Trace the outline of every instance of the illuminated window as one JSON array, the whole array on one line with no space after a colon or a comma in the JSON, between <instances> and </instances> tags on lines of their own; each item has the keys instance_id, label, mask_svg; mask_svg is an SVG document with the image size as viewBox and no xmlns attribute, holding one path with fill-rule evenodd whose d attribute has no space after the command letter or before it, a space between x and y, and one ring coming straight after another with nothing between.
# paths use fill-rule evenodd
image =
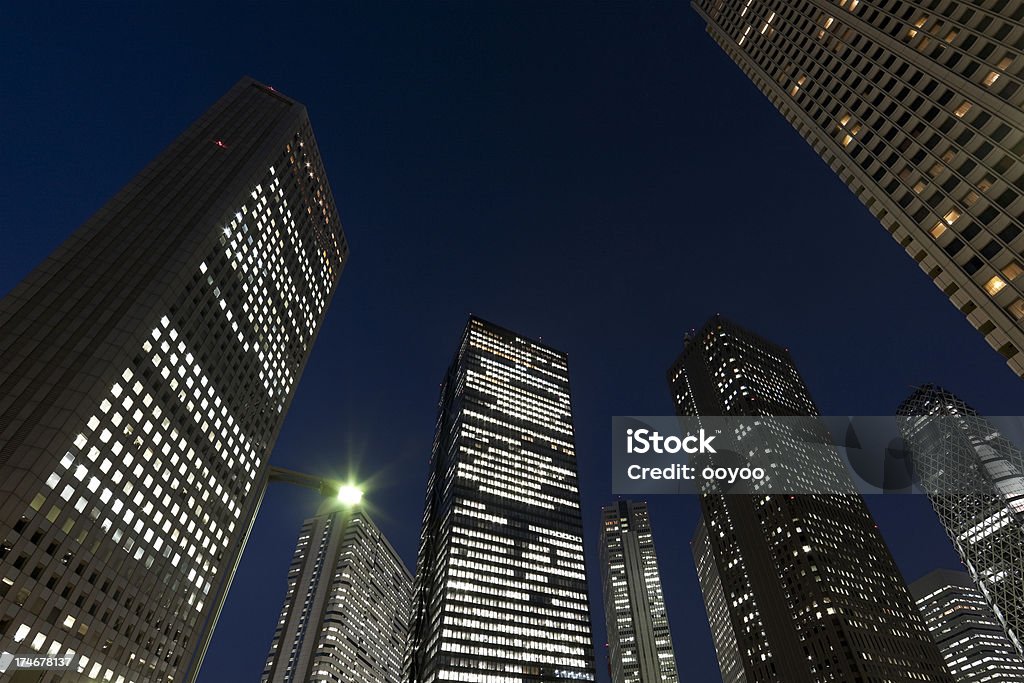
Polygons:
<instances>
[{"instance_id":1,"label":"illuminated window","mask_svg":"<svg viewBox=\"0 0 1024 683\"><path fill-rule=\"evenodd\" d=\"M929 232L933 238L937 239L946 232L947 228L945 224L941 222L937 222Z\"/></svg>"},{"instance_id":2,"label":"illuminated window","mask_svg":"<svg viewBox=\"0 0 1024 683\"><path fill-rule=\"evenodd\" d=\"M959 219L961 215L960 211L956 209L952 209L944 215L944 219L948 224L952 225L955 221Z\"/></svg>"},{"instance_id":3,"label":"illuminated window","mask_svg":"<svg viewBox=\"0 0 1024 683\"><path fill-rule=\"evenodd\" d=\"M1010 263L1003 267L1001 271L1003 275L1008 282L1012 282L1017 278L1024 274L1024 269L1018 261L1011 261Z\"/></svg>"},{"instance_id":4,"label":"illuminated window","mask_svg":"<svg viewBox=\"0 0 1024 683\"><path fill-rule=\"evenodd\" d=\"M1019 320L1024 319L1024 299L1018 297L1007 307L1007 311L1013 316L1015 320Z\"/></svg>"},{"instance_id":5,"label":"illuminated window","mask_svg":"<svg viewBox=\"0 0 1024 683\"><path fill-rule=\"evenodd\" d=\"M807 76L801 74L796 80L796 81L790 90L790 95L795 96L799 92L801 87L805 84Z\"/></svg>"},{"instance_id":6,"label":"illuminated window","mask_svg":"<svg viewBox=\"0 0 1024 683\"><path fill-rule=\"evenodd\" d=\"M983 85L987 87L992 85L993 83L997 81L1000 75L997 71L990 71L982 81Z\"/></svg>"},{"instance_id":7,"label":"illuminated window","mask_svg":"<svg viewBox=\"0 0 1024 683\"><path fill-rule=\"evenodd\" d=\"M1002 289L1006 287L1006 283L1000 276L994 276L985 283L984 288L990 296L994 296L999 293Z\"/></svg>"},{"instance_id":8,"label":"illuminated window","mask_svg":"<svg viewBox=\"0 0 1024 683\"><path fill-rule=\"evenodd\" d=\"M954 115L960 118L964 116L969 112L973 105L970 101L965 100L953 111Z\"/></svg>"}]
</instances>

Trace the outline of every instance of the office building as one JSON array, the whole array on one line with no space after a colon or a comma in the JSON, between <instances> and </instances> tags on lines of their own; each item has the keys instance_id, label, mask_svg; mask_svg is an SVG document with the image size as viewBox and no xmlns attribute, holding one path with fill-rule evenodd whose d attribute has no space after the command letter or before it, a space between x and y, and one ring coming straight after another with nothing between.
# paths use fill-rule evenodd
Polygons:
<instances>
[{"instance_id":1,"label":"office building","mask_svg":"<svg viewBox=\"0 0 1024 683\"><path fill-rule=\"evenodd\" d=\"M955 395L935 385L926 385L917 389L898 408L898 423L909 450L916 475L960 557L1018 653L1024 654L1021 642L1024 631L1024 454L989 421Z\"/></svg>"},{"instance_id":2,"label":"office building","mask_svg":"<svg viewBox=\"0 0 1024 683\"><path fill-rule=\"evenodd\" d=\"M1024 66L1024 2L869 2L862 0L796 0L694 0L693 6L706 23L708 33L882 224L887 231L1018 375L1024 375L1024 262L1020 256L1024 247L1024 160L1024 90L1020 88Z\"/></svg>"},{"instance_id":3,"label":"office building","mask_svg":"<svg viewBox=\"0 0 1024 683\"><path fill-rule=\"evenodd\" d=\"M677 683L679 679L648 510L647 502L623 500L603 508L600 544L600 558L611 676L612 683Z\"/></svg>"},{"instance_id":4,"label":"office building","mask_svg":"<svg viewBox=\"0 0 1024 683\"><path fill-rule=\"evenodd\" d=\"M76 654L83 677L125 683L194 681L262 495L270 454L347 258L346 243L304 106L270 88L245 78L228 92L0 302L0 653Z\"/></svg>"},{"instance_id":5,"label":"office building","mask_svg":"<svg viewBox=\"0 0 1024 683\"><path fill-rule=\"evenodd\" d=\"M960 571L936 570L908 586L950 672L958 683L1024 683L1024 662L1009 640L969 574Z\"/></svg>"},{"instance_id":6,"label":"office building","mask_svg":"<svg viewBox=\"0 0 1024 683\"><path fill-rule=\"evenodd\" d=\"M441 389L414 585L412 618L404 677L411 683L450 681L497 683L595 679L567 358L566 353L471 316Z\"/></svg>"},{"instance_id":7,"label":"office building","mask_svg":"<svg viewBox=\"0 0 1024 683\"><path fill-rule=\"evenodd\" d=\"M704 530L698 529L694 552L725 680L801 682L886 680L892 682L951 681L911 598L904 581L862 498L858 495L741 495L702 494L701 501ZM788 351L716 315L698 333L688 336L682 353L667 375L678 415L705 416L813 416L819 413ZM838 481L849 477L837 459L806 463L808 469L815 469L814 481L823 484L829 475ZM761 436L773 452L790 451L797 439L788 439L776 429ZM769 449L758 454L767 470L771 466ZM803 451L789 453L789 462L799 463ZM743 676L732 665L738 655ZM728 623L724 623L722 611L728 611Z\"/></svg>"},{"instance_id":8,"label":"office building","mask_svg":"<svg viewBox=\"0 0 1024 683\"><path fill-rule=\"evenodd\" d=\"M705 605L709 625L723 683L745 683L746 679L743 662L738 649L738 639L733 629L728 599L726 597L704 520L702 515L691 543L691 548Z\"/></svg>"},{"instance_id":9,"label":"office building","mask_svg":"<svg viewBox=\"0 0 1024 683\"><path fill-rule=\"evenodd\" d=\"M261 681L265 683L319 682L326 683L400 683L408 629L412 577L399 556L363 509L342 506L332 501L316 516L304 521L288 575L286 595Z\"/></svg>"}]
</instances>

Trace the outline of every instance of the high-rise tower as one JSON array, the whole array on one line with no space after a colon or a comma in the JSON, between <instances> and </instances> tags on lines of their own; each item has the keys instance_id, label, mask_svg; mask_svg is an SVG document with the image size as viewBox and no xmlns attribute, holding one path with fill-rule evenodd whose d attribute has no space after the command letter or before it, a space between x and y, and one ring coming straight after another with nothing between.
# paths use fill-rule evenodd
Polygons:
<instances>
[{"instance_id":1,"label":"high-rise tower","mask_svg":"<svg viewBox=\"0 0 1024 683\"><path fill-rule=\"evenodd\" d=\"M644 501L623 501L603 507L600 546L600 557L612 683L677 683L679 679L647 505Z\"/></svg>"},{"instance_id":2,"label":"high-rise tower","mask_svg":"<svg viewBox=\"0 0 1024 683\"><path fill-rule=\"evenodd\" d=\"M720 662L733 663L738 655L743 677L735 670L722 671L731 680L819 683L823 681L951 681L915 607L903 579L860 495L798 495L706 494L700 497L704 529L697 532L695 555L711 621L725 609L730 623L713 625ZM668 373L669 386L679 415L774 416L813 416L819 413L787 350L717 316L686 341L684 351ZM805 463L816 470L813 481L824 482L827 475L836 480L836 490L847 490L849 475L837 459ZM773 452L786 452L789 462L798 462L802 453L790 453L796 440L777 433L765 433ZM722 641L731 633L736 645Z\"/></svg>"},{"instance_id":3,"label":"high-rise tower","mask_svg":"<svg viewBox=\"0 0 1024 683\"><path fill-rule=\"evenodd\" d=\"M1010 642L970 575L964 572L944 570L936 570L909 585L918 607L953 676L958 683L1024 683L1024 661Z\"/></svg>"},{"instance_id":4,"label":"high-rise tower","mask_svg":"<svg viewBox=\"0 0 1024 683\"><path fill-rule=\"evenodd\" d=\"M1018 652L1023 655L1024 621L1024 454L986 419L955 395L935 385L925 385L918 389L899 406L897 413L901 432L908 445L915 471L956 550Z\"/></svg>"},{"instance_id":5,"label":"high-rise tower","mask_svg":"<svg viewBox=\"0 0 1024 683\"><path fill-rule=\"evenodd\" d=\"M261 681L265 683L331 683L342 680L357 683L400 683L407 635L412 584L412 576L394 549L365 512L328 501L318 515L304 521L289 571L287 592Z\"/></svg>"},{"instance_id":6,"label":"high-rise tower","mask_svg":"<svg viewBox=\"0 0 1024 683\"><path fill-rule=\"evenodd\" d=\"M271 451L349 253L304 106L270 88L246 78L239 82L0 302L0 652L78 654L81 672L89 678L129 682L194 680L262 495Z\"/></svg>"},{"instance_id":7,"label":"high-rise tower","mask_svg":"<svg viewBox=\"0 0 1024 683\"><path fill-rule=\"evenodd\" d=\"M412 623L406 662L407 682L468 681L503 683L566 680L593 680L595 675L566 353L471 316L454 359L442 384L414 585Z\"/></svg>"},{"instance_id":8,"label":"high-rise tower","mask_svg":"<svg viewBox=\"0 0 1024 683\"><path fill-rule=\"evenodd\" d=\"M695 0L692 5L706 22L708 33L768 98L928 276L1020 376L1024 370L1024 261L1021 256L1024 245L1024 131L1022 75L1024 68L1024 2L1016 0L983 3L845 0Z\"/></svg>"},{"instance_id":9,"label":"high-rise tower","mask_svg":"<svg viewBox=\"0 0 1024 683\"><path fill-rule=\"evenodd\" d=\"M701 517L691 543L691 548L704 601L710 629L723 683L744 683L746 679L743 662L739 652L739 641L733 628L729 604L719 575L714 553L703 517Z\"/></svg>"}]
</instances>

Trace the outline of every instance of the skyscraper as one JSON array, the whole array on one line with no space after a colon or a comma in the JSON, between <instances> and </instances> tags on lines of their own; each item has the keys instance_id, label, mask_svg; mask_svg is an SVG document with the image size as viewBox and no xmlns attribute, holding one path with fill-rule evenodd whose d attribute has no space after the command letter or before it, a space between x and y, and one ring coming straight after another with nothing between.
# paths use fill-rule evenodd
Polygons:
<instances>
[{"instance_id":1,"label":"skyscraper","mask_svg":"<svg viewBox=\"0 0 1024 683\"><path fill-rule=\"evenodd\" d=\"M1024 375L1024 265L1022 261L1024 213L1024 136L1022 68L1024 2L1016 0L986 3L890 2L802 0L694 0L693 7L707 23L707 31L881 223L890 234L1018 375Z\"/></svg>"},{"instance_id":2,"label":"skyscraper","mask_svg":"<svg viewBox=\"0 0 1024 683\"><path fill-rule=\"evenodd\" d=\"M738 649L739 641L733 628L729 606L718 570L706 525L702 516L699 521L691 546L700 586L704 599L706 611L723 683L744 683L746 679L743 662Z\"/></svg>"},{"instance_id":3,"label":"skyscraper","mask_svg":"<svg viewBox=\"0 0 1024 683\"><path fill-rule=\"evenodd\" d=\"M679 679L647 506L645 502L625 500L603 507L600 546L600 559L610 661L612 670L612 683L677 683Z\"/></svg>"},{"instance_id":4,"label":"skyscraper","mask_svg":"<svg viewBox=\"0 0 1024 683\"><path fill-rule=\"evenodd\" d=\"M1024 455L988 421L955 395L935 385L925 385L916 390L898 408L898 424L909 449L915 472L956 550L1018 652L1023 655L1022 638L1024 631Z\"/></svg>"},{"instance_id":5,"label":"skyscraper","mask_svg":"<svg viewBox=\"0 0 1024 683\"><path fill-rule=\"evenodd\" d=\"M495 683L595 679L567 359L567 354L472 316L442 384L414 585L412 623L406 662L406 680L412 683L459 681Z\"/></svg>"},{"instance_id":6,"label":"skyscraper","mask_svg":"<svg viewBox=\"0 0 1024 683\"><path fill-rule=\"evenodd\" d=\"M412 576L394 549L364 511L341 506L336 501L328 501L318 515L304 521L289 571L287 592L261 681L267 683L315 682L400 683L407 636L412 585Z\"/></svg>"},{"instance_id":7,"label":"skyscraper","mask_svg":"<svg viewBox=\"0 0 1024 683\"><path fill-rule=\"evenodd\" d=\"M125 682L194 680L261 498L270 453L349 253L304 106L270 88L245 78L239 82L0 302L0 652L79 655L79 669L90 678Z\"/></svg>"},{"instance_id":8,"label":"skyscraper","mask_svg":"<svg viewBox=\"0 0 1024 683\"><path fill-rule=\"evenodd\" d=\"M725 680L772 681L791 683L830 681L951 681L911 599L903 579L860 495L785 495L707 494L700 496L704 529L698 529L694 552L716 644ZM679 415L815 416L819 413L787 350L716 315L699 332L687 338L683 352L668 373L669 386ZM816 482L830 474L842 490L849 476L837 460L806 464L817 469ZM782 434L769 435L775 452L793 450L792 441ZM722 610L728 611L728 623L722 623ZM742 674L732 664L738 655ZM799 454L789 454L789 461L799 461Z\"/></svg>"},{"instance_id":9,"label":"skyscraper","mask_svg":"<svg viewBox=\"0 0 1024 683\"><path fill-rule=\"evenodd\" d=\"M910 590L929 629L957 683L1024 683L1024 661L1010 642L989 606L967 573L947 570L936 570L909 585Z\"/></svg>"}]
</instances>

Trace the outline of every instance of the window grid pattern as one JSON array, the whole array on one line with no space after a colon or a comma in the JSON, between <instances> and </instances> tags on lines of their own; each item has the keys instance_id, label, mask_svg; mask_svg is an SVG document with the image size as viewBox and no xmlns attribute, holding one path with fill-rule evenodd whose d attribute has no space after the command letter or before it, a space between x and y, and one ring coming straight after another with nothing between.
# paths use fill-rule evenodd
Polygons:
<instances>
[{"instance_id":1,"label":"window grid pattern","mask_svg":"<svg viewBox=\"0 0 1024 683\"><path fill-rule=\"evenodd\" d=\"M869 209L900 244L1018 374L1024 374L1024 359L1018 355L1024 341L1024 283L1021 279L1024 219L1024 133L1022 75L1024 71L1024 2L994 2L992 8L954 1L852 0L784 2L780 0L700 0L693 5L707 22L709 33Z\"/></svg>"},{"instance_id":2,"label":"window grid pattern","mask_svg":"<svg viewBox=\"0 0 1024 683\"><path fill-rule=\"evenodd\" d=\"M92 679L115 681L179 681L193 675L258 503L268 455L348 253L308 122L298 117L284 145L265 157L260 175L218 220L201 227L199 256L182 259L186 269L164 310L136 309L142 330L124 340L130 360L92 393L92 408L68 441L50 446L60 449L44 482L9 530L0 529L0 649L80 655L78 672ZM276 94L247 80L225 98L249 117ZM208 139L193 143L213 147Z\"/></svg>"},{"instance_id":3,"label":"window grid pattern","mask_svg":"<svg viewBox=\"0 0 1024 683\"><path fill-rule=\"evenodd\" d=\"M987 602L967 573L938 570L913 583L910 587L920 611L951 672L959 683L1024 683L1024 660L1010 642Z\"/></svg>"},{"instance_id":4,"label":"window grid pattern","mask_svg":"<svg viewBox=\"0 0 1024 683\"><path fill-rule=\"evenodd\" d=\"M679 679L647 506L643 501L622 501L602 508L600 554L610 663L613 683L677 683Z\"/></svg>"},{"instance_id":5,"label":"window grid pattern","mask_svg":"<svg viewBox=\"0 0 1024 683\"><path fill-rule=\"evenodd\" d=\"M411 635L406 658L407 681L462 681L488 683L595 679L566 355L474 317L470 319L455 359L443 384L416 574Z\"/></svg>"}]
</instances>

